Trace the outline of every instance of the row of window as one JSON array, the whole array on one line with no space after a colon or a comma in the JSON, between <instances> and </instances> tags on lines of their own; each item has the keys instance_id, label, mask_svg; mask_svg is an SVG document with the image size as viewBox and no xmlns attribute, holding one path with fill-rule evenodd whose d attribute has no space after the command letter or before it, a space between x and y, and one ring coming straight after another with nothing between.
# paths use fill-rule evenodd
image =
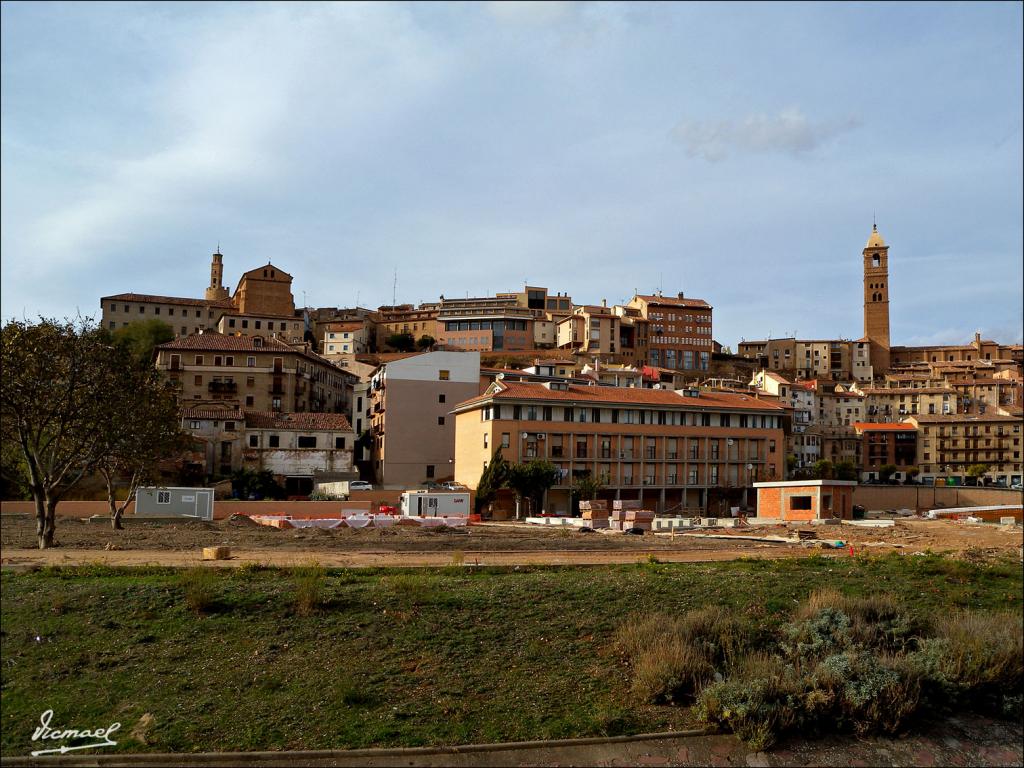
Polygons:
<instances>
[{"instance_id":1,"label":"row of window","mask_svg":"<svg viewBox=\"0 0 1024 768\"><path fill-rule=\"evenodd\" d=\"M229 328L235 328L239 323L241 328L245 329L249 329L249 319L243 318L239 318L229 317L227 323ZM287 321L277 321L278 330L282 331L287 330L288 325ZM275 321L267 320L267 330L275 330ZM262 321L258 319L253 320L255 329L262 329ZM292 330L299 331L299 322L292 322Z\"/></svg>"},{"instance_id":2,"label":"row of window","mask_svg":"<svg viewBox=\"0 0 1024 768\"><path fill-rule=\"evenodd\" d=\"M175 307L166 307L168 317L175 315ZM159 305L153 308L153 314L160 315L162 309ZM189 310L184 308L180 308L180 313L182 317L187 317ZM202 310L196 308L195 313L195 318L202 318ZM146 309L145 305L139 305L138 309L140 314L145 314ZM110 305L110 312L117 312L117 304ZM130 311L130 304L125 304L122 309L126 313ZM212 319L214 315L213 310L208 310L208 318Z\"/></svg>"},{"instance_id":3,"label":"row of window","mask_svg":"<svg viewBox=\"0 0 1024 768\"><path fill-rule=\"evenodd\" d=\"M704 426L773 429L781 428L781 417L761 414L738 414L668 410L557 406L493 404L481 408L481 420L548 421L665 425L682 426Z\"/></svg>"},{"instance_id":4,"label":"row of window","mask_svg":"<svg viewBox=\"0 0 1024 768\"><path fill-rule=\"evenodd\" d=\"M318 435L297 435L297 448L314 449L318 447ZM280 435L270 434L267 438L267 448L280 448ZM334 436L334 448L341 450L346 448L347 438L340 436ZM248 438L248 447L259 448L259 434L250 434ZM236 421L225 420L223 429L227 432L236 431ZM201 420L189 420L189 426L190 430L199 430L203 427ZM325 445L329 445L331 438L325 438ZM218 423L214 421L214 427Z\"/></svg>"},{"instance_id":5,"label":"row of window","mask_svg":"<svg viewBox=\"0 0 1024 768\"><path fill-rule=\"evenodd\" d=\"M523 320L482 320L480 321L445 321L445 331L451 332L462 331L469 331L490 330L495 334L499 335L507 331L527 331L527 321Z\"/></svg>"}]
</instances>

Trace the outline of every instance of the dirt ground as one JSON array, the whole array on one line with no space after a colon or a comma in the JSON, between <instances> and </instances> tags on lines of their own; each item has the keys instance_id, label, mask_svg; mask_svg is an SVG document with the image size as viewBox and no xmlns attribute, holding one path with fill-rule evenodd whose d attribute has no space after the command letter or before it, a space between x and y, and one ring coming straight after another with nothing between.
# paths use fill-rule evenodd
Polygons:
<instances>
[{"instance_id":1,"label":"dirt ground","mask_svg":"<svg viewBox=\"0 0 1024 768\"><path fill-rule=\"evenodd\" d=\"M996 525L913 519L898 519L893 527L825 526L766 526L708 531L721 538L685 534L640 536L546 528L515 523L474 525L466 528L361 528L280 530L259 525L245 518L213 522L178 522L128 521L124 531L112 531L108 524L71 518L58 518L56 548L44 553L35 548L34 520L28 516L4 515L0 521L0 542L3 565L106 562L112 564L186 564L200 560L202 547L225 546L232 548L231 566L247 562L289 566L313 560L332 566L432 566L460 563L486 565L631 563L653 556L667 562L732 559L738 557L791 557L818 553L849 554L823 548L823 542L841 540L856 551L951 552L981 558L1022 551L1024 535L1020 526L1011 529ZM798 529L815 538L799 543L751 541L744 536L795 538Z\"/></svg>"}]
</instances>

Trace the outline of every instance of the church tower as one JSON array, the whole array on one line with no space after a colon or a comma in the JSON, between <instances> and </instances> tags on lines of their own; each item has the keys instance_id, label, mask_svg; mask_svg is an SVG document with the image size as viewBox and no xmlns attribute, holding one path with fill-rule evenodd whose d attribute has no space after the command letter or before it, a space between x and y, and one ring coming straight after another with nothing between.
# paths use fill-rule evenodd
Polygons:
<instances>
[{"instance_id":1,"label":"church tower","mask_svg":"<svg viewBox=\"0 0 1024 768\"><path fill-rule=\"evenodd\" d=\"M889 286L888 271L888 247L877 230L877 226L873 225L872 232L863 253L864 267L864 336L870 343L871 364L876 375L883 374L889 370L890 364Z\"/></svg>"},{"instance_id":2,"label":"church tower","mask_svg":"<svg viewBox=\"0 0 1024 768\"><path fill-rule=\"evenodd\" d=\"M219 252L219 248L212 256L210 284L205 293L205 299L209 301L215 301L229 298L228 290L222 286L223 274L222 254Z\"/></svg>"}]
</instances>

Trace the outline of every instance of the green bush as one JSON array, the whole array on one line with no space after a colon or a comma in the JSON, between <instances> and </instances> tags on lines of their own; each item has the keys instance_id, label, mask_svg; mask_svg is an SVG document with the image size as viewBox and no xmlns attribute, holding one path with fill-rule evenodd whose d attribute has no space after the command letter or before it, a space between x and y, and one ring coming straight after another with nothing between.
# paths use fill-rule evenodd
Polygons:
<instances>
[{"instance_id":1,"label":"green bush","mask_svg":"<svg viewBox=\"0 0 1024 768\"><path fill-rule=\"evenodd\" d=\"M735 674L728 679L708 686L700 692L694 711L698 720L708 725L730 730L747 743L752 749L763 750L772 746L781 734L797 726L803 721L801 704L802 684L793 671L778 658L755 652L737 667Z\"/></svg>"},{"instance_id":2,"label":"green bush","mask_svg":"<svg viewBox=\"0 0 1024 768\"><path fill-rule=\"evenodd\" d=\"M810 678L807 711L821 717L823 713L817 702L832 701L832 719L840 730L851 729L859 733L878 732L897 733L918 707L921 687L919 676L906 667L887 664L878 656L870 652L854 651L830 656L820 663Z\"/></svg>"}]
</instances>

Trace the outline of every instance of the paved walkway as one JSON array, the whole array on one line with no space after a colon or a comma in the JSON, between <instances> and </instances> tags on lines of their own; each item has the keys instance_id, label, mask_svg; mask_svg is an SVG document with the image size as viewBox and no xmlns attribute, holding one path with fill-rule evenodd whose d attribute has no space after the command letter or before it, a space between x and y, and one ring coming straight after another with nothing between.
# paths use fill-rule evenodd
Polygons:
<instances>
[{"instance_id":1,"label":"paved walkway","mask_svg":"<svg viewBox=\"0 0 1024 768\"><path fill-rule=\"evenodd\" d=\"M568 741L399 750L373 750L172 755L164 754L113 755L69 755L44 758L17 757L4 759L5 768L35 765L86 766L208 766L368 766L480 766L488 768L503 766L736 766L756 768L776 766L1024 766L1024 728L1019 724L973 716L940 721L912 735L896 738L856 738L848 735L787 742L768 752L752 752L733 736L661 735Z\"/></svg>"}]
</instances>

